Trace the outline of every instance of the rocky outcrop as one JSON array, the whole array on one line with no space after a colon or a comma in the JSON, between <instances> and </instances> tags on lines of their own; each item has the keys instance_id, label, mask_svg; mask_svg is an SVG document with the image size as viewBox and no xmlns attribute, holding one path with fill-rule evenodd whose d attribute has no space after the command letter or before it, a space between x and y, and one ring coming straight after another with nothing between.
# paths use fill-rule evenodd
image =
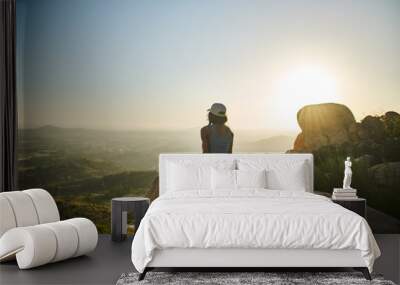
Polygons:
<instances>
[{"instance_id":1,"label":"rocky outcrop","mask_svg":"<svg viewBox=\"0 0 400 285\"><path fill-rule=\"evenodd\" d=\"M308 105L299 110L297 114L297 121L302 131L295 140L293 151L309 151L316 150L325 145L339 145L356 138L357 126L354 116L350 109L344 105L332 103L326 103L324 104Z\"/></svg>"},{"instance_id":2,"label":"rocky outcrop","mask_svg":"<svg viewBox=\"0 0 400 285\"><path fill-rule=\"evenodd\" d=\"M331 103L308 105L299 110L297 117L298 123L302 131L297 137L291 152L311 152L319 150L322 146L339 146L345 143L350 143L354 147L355 153L360 155L367 154L371 154L391 160L395 159L393 155L397 157L400 149L400 145L399 141L400 135L400 114L393 111L388 112L381 116L367 116L359 122L355 121L354 116L349 108L344 105Z\"/></svg>"},{"instance_id":3,"label":"rocky outcrop","mask_svg":"<svg viewBox=\"0 0 400 285\"><path fill-rule=\"evenodd\" d=\"M364 167L369 168L370 166L375 164L377 160L373 155L367 154L365 154L355 159L354 160L355 165L359 165Z\"/></svg>"},{"instance_id":4,"label":"rocky outcrop","mask_svg":"<svg viewBox=\"0 0 400 285\"><path fill-rule=\"evenodd\" d=\"M320 189L327 192L331 192L333 188L341 185L343 177L343 162L349 155L353 160L353 186L358 189L359 196L368 198L368 203L381 211L400 219L400 197L399 193L400 177L400 114L391 111L379 116L367 116L357 123L351 111L342 104L322 104L305 106L299 111L297 117L298 123L302 131L297 137L291 152L310 152L314 154L314 165L315 189Z\"/></svg>"},{"instance_id":5,"label":"rocky outcrop","mask_svg":"<svg viewBox=\"0 0 400 285\"><path fill-rule=\"evenodd\" d=\"M158 176L156 177L155 177L152 183L145 196L150 199L151 202L156 199L159 195L159 176Z\"/></svg>"},{"instance_id":6,"label":"rocky outcrop","mask_svg":"<svg viewBox=\"0 0 400 285\"><path fill-rule=\"evenodd\" d=\"M368 169L368 173L377 186L388 188L395 188L399 187L400 183L400 162L390 162L388 163L384 163L378 164Z\"/></svg>"}]
</instances>

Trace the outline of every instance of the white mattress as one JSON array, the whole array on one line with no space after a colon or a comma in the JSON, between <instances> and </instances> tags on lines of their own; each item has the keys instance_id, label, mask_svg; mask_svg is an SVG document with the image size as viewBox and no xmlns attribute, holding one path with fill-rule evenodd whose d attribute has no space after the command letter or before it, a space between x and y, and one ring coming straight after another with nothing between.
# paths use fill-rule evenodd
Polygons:
<instances>
[{"instance_id":1,"label":"white mattress","mask_svg":"<svg viewBox=\"0 0 400 285\"><path fill-rule=\"evenodd\" d=\"M221 249L225 248L268 249L321 249L344 250L359 250L367 267L372 271L374 261L380 254L378 246L366 221L358 215L332 202L328 198L310 193L304 192L248 189L247 190L218 192L218 195L195 191L189 191L166 193L154 201L139 226L132 245L132 261L138 272L143 272L144 268L152 261L156 250L176 248L183 249Z\"/></svg>"}]
</instances>

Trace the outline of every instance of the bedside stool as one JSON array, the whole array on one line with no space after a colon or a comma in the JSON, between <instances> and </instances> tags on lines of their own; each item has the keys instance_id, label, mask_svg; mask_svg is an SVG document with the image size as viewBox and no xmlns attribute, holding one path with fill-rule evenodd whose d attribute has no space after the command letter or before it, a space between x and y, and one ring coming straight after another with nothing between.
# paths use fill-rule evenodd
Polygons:
<instances>
[{"instance_id":1,"label":"bedside stool","mask_svg":"<svg viewBox=\"0 0 400 285\"><path fill-rule=\"evenodd\" d=\"M333 202L340 205L345 208L354 212L366 219L366 199L362 198L353 198L351 199L332 199Z\"/></svg>"},{"instance_id":2,"label":"bedside stool","mask_svg":"<svg viewBox=\"0 0 400 285\"><path fill-rule=\"evenodd\" d=\"M135 231L138 229L139 225L147 210L151 201L147 198L141 197L120 197L118 198L113 198L111 202L111 233L112 241L122 241L126 239L127 233L127 226L128 212L133 213L133 215L135 226Z\"/></svg>"}]
</instances>

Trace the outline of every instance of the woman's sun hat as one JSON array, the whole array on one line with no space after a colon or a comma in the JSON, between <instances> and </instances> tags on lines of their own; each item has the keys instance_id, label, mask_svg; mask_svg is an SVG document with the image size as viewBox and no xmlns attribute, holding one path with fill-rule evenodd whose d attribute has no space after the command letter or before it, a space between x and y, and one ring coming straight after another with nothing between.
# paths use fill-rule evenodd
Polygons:
<instances>
[{"instance_id":1,"label":"woman's sun hat","mask_svg":"<svg viewBox=\"0 0 400 285\"><path fill-rule=\"evenodd\" d=\"M226 115L226 106L221 103L215 103L213 104L212 104L211 108L206 111L208 111L214 115L220 117L225 117Z\"/></svg>"}]
</instances>

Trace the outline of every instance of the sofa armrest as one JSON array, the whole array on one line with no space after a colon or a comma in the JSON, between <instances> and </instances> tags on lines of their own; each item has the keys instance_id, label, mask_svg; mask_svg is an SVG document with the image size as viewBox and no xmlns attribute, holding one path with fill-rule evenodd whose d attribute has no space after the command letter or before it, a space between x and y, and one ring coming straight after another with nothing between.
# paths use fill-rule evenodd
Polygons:
<instances>
[{"instance_id":1,"label":"sofa armrest","mask_svg":"<svg viewBox=\"0 0 400 285\"><path fill-rule=\"evenodd\" d=\"M96 227L90 220L83 218L75 218L68 220L26 227L19 227L8 230L0 239L0 261L10 260L16 257L17 262L20 269L26 269L39 266L45 264L62 260L86 254L95 249L98 239L98 235Z\"/></svg>"},{"instance_id":2,"label":"sofa armrest","mask_svg":"<svg viewBox=\"0 0 400 285\"><path fill-rule=\"evenodd\" d=\"M11 260L15 255L18 265L21 269L25 269L42 265L51 261L55 254L57 247L57 242L53 232L49 229L40 225L35 226L12 228L4 234L0 239L0 261Z\"/></svg>"}]
</instances>

